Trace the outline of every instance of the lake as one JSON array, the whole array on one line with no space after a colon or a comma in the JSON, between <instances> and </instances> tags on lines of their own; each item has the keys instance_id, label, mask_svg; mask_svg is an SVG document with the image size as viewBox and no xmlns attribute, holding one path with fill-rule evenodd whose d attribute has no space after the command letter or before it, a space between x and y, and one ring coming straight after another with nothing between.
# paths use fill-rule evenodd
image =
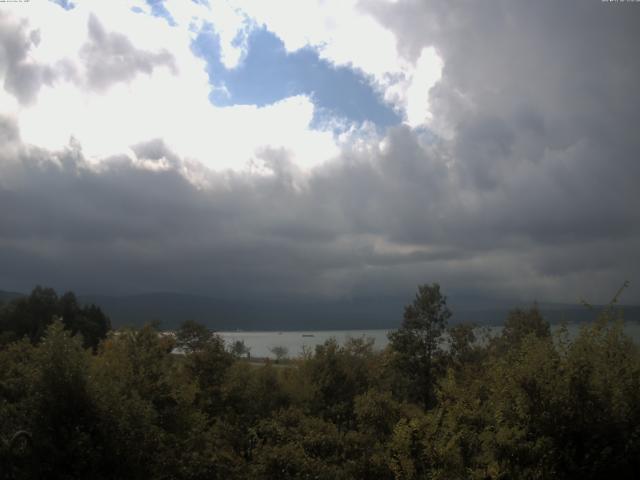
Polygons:
<instances>
[{"instance_id":1,"label":"lake","mask_svg":"<svg viewBox=\"0 0 640 480\"><path fill-rule=\"evenodd\" d=\"M273 347L286 347L289 357L298 357L302 352L303 348L313 349L316 345L320 345L331 338L335 338L339 344L343 344L349 338L356 338L364 336L375 340L374 347L378 349L384 349L388 343L387 333L392 330L333 330L329 331L246 331L216 332L229 344L239 340L244 342L246 346L250 348L250 352L253 357L261 357L276 358L270 351ZM625 325L625 331L636 343L640 344L640 323L628 321ZM578 334L583 324L568 324L569 335L573 338ZM502 328L501 326L486 327L493 336L499 334ZM552 330L558 329L558 325L552 325Z\"/></svg>"}]
</instances>

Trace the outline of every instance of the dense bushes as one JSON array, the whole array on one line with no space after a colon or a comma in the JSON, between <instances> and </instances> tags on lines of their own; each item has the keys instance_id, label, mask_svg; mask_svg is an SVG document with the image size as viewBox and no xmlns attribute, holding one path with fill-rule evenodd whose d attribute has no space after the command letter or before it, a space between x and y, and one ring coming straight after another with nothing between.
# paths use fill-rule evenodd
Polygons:
<instances>
[{"instance_id":1,"label":"dense bushes","mask_svg":"<svg viewBox=\"0 0 640 480\"><path fill-rule=\"evenodd\" d=\"M186 355L172 355L175 339L160 335L151 327L110 333L94 352L58 320L48 325L38 341L18 340L5 343L0 350L0 469L4 478L308 479L475 479L620 478L640 478L640 351L622 332L622 324L608 311L571 341L562 330L554 336L536 308L512 313L501 336L478 341L478 332L468 326L454 326L445 337L440 327L421 337L420 328L443 309L427 311L418 325L413 311L402 331L384 352L375 351L371 342L357 338L341 346L330 340L305 357L282 365L253 365L228 352L219 338L187 324L190 334L178 338L190 345ZM31 436L25 445L10 445L10 437L21 429ZM402 369L413 360L429 367L428 375L419 369Z\"/></svg>"}]
</instances>

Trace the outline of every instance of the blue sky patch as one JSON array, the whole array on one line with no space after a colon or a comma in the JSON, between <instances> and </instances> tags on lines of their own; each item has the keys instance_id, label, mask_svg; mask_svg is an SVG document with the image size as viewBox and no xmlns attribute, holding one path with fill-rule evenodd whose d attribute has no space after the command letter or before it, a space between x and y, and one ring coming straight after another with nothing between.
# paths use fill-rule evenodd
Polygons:
<instances>
[{"instance_id":1,"label":"blue sky patch","mask_svg":"<svg viewBox=\"0 0 640 480\"><path fill-rule=\"evenodd\" d=\"M65 10L69 10L74 9L75 5L72 1L68 0L49 0L59 5L65 9Z\"/></svg>"},{"instance_id":2,"label":"blue sky patch","mask_svg":"<svg viewBox=\"0 0 640 480\"><path fill-rule=\"evenodd\" d=\"M146 3L151 7L151 11L152 15L163 18L172 26L176 25L175 21L168 10L166 8L164 4L164 0L146 0Z\"/></svg>"},{"instance_id":3,"label":"blue sky patch","mask_svg":"<svg viewBox=\"0 0 640 480\"><path fill-rule=\"evenodd\" d=\"M264 28L256 29L249 35L247 55L236 68L228 70L221 62L219 38L212 26L200 32L192 45L193 52L206 60L210 82L214 87L209 99L214 105L225 106L239 104L268 105L290 96L301 94L310 95L318 109L317 115L326 117L331 115L358 123L369 120L381 128L400 123L402 118L382 101L362 73L346 67L336 67L319 57L316 50L307 48L288 54L279 38ZM314 124L322 123L322 118L314 118Z\"/></svg>"}]
</instances>

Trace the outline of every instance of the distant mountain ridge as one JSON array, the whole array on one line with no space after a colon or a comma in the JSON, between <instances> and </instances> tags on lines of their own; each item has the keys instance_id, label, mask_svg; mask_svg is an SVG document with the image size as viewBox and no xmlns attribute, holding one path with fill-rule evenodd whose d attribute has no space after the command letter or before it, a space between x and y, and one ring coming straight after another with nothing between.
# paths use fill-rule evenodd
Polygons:
<instances>
[{"instance_id":1,"label":"distant mountain ridge","mask_svg":"<svg viewBox=\"0 0 640 480\"><path fill-rule=\"evenodd\" d=\"M103 296L80 296L80 301L98 304L110 316L114 325L139 325L149 321L160 321L162 328L174 328L185 320L195 320L218 330L293 330L393 328L401 323L393 319L402 317L402 304L392 300L301 301L297 300L229 300L188 294L166 293L152 293L119 297Z\"/></svg>"},{"instance_id":2,"label":"distant mountain ridge","mask_svg":"<svg viewBox=\"0 0 640 480\"><path fill-rule=\"evenodd\" d=\"M16 292L4 291L0 290L0 303L8 302L16 298L18 298L24 295L24 294Z\"/></svg>"},{"instance_id":3,"label":"distant mountain ridge","mask_svg":"<svg viewBox=\"0 0 640 480\"><path fill-rule=\"evenodd\" d=\"M120 296L98 295L78 295L79 301L84 304L95 303L110 317L114 327L129 326L139 326L151 321L159 321L161 328L174 328L185 320L196 320L216 330L328 330L355 329L387 329L396 328L401 324L403 311L410 298L362 298L339 300L312 301L296 300L229 300L190 294L160 292L154 293ZM487 300L471 302L453 298L448 302L453 314L450 323L471 322L481 325L498 325L504 322L510 310L518 307L527 309L531 304L515 301L503 300L497 301ZM575 323L593 320L601 306L596 306L594 312L581 305L550 303L540 302L538 306L546 319L552 323L566 322ZM623 306L625 320L640 321L640 306ZM0 291L0 302L7 302L24 294L15 292Z\"/></svg>"}]
</instances>

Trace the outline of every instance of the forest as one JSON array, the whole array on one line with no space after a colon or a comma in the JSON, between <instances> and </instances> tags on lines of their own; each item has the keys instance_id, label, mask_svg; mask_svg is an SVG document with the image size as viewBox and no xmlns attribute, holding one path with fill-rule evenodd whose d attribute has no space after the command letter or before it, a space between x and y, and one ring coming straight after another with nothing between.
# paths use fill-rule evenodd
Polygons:
<instances>
[{"instance_id":1,"label":"forest","mask_svg":"<svg viewBox=\"0 0 640 480\"><path fill-rule=\"evenodd\" d=\"M58 297L54 290L38 287L27 297L12 300L0 307L0 477L10 479L397 479L559 479L640 478L640 349L624 332L622 313L614 304L598 312L575 339L564 329L552 330L535 305L510 312L500 335L491 336L470 324L455 323L439 284L420 285L413 301L405 309L401 327L389 334L389 345L380 352L368 338L354 338L341 345L332 339L292 360L259 364L247 361L241 349L231 348L217 335L195 322L185 322L175 335L163 335L153 323L140 328L114 330L98 306L81 306L71 292Z\"/></svg>"}]
</instances>

